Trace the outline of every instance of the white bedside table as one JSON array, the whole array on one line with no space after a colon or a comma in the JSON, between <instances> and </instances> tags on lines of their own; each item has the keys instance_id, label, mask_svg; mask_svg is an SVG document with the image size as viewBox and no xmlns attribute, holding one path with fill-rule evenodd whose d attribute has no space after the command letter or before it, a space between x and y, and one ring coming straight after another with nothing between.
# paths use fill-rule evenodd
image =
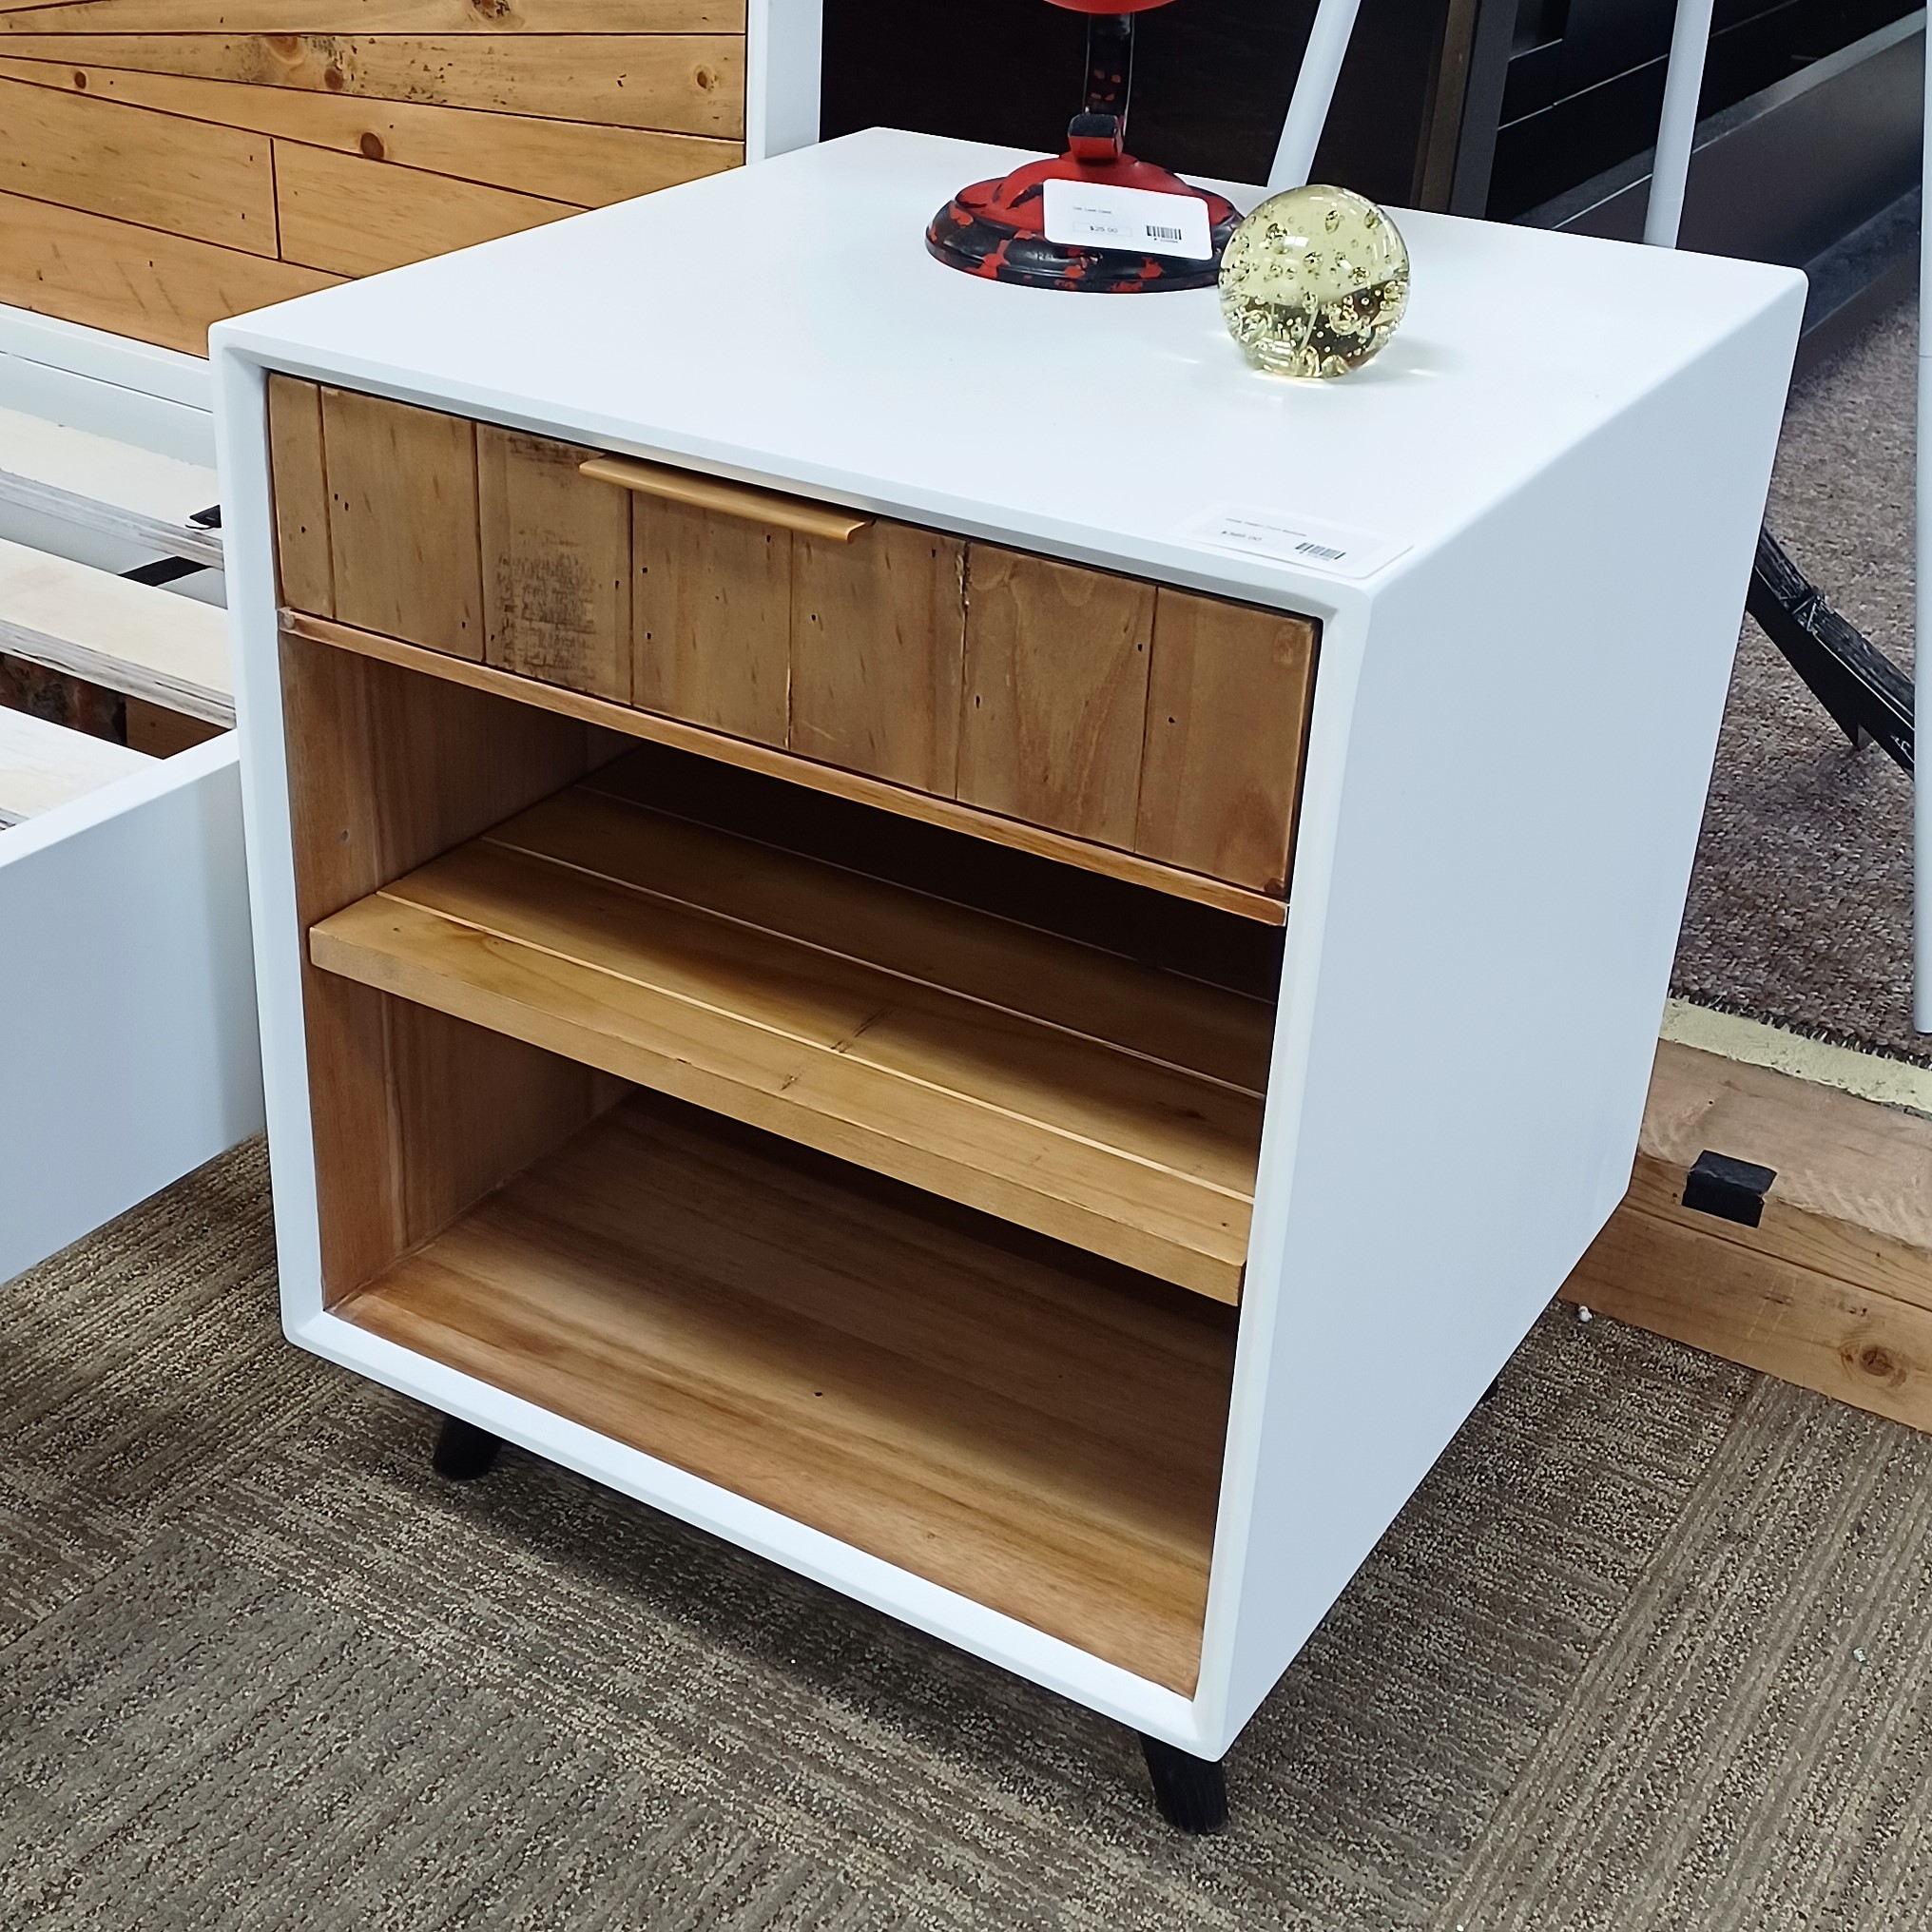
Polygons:
<instances>
[{"instance_id":1,"label":"white bedside table","mask_svg":"<svg viewBox=\"0 0 1932 1932\"><path fill-rule=\"evenodd\" d=\"M1615 1206L1626 1186L1800 314L1802 279L1786 270L1408 214L1415 295L1397 342L1356 377L1304 386L1249 372L1205 293L1092 299L976 281L928 259L922 225L950 192L1014 156L875 131L302 299L215 330L256 933L286 1331L295 1342L445 1412L444 1467L473 1474L509 1439L1132 1725L1177 1823L1215 1822L1220 1758Z\"/></svg>"}]
</instances>

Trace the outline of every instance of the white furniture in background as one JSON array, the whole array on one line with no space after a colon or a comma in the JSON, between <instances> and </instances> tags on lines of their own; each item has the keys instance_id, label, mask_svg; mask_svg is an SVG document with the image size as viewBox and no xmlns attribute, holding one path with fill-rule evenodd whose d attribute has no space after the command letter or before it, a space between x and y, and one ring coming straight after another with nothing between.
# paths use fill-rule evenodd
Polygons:
<instances>
[{"instance_id":1,"label":"white furniture in background","mask_svg":"<svg viewBox=\"0 0 1932 1932\"><path fill-rule=\"evenodd\" d=\"M920 230L951 192L1017 156L878 130L234 320L214 333L251 876L285 1326L296 1343L760 1553L1206 1761L1219 1760L1616 1205L1627 1183L1802 305L1803 280L1785 269L1401 213L1415 268L1409 319L1381 358L1345 381L1296 385L1251 372L1221 328L1213 292L1089 299L977 281L931 261ZM590 452L662 467L637 487L749 486L780 515L914 527L937 544L1068 565L1069 609L1122 579L1319 625L1311 721L1275 745L1280 782L1302 785L1252 1176L1227 1344L1226 1433L1211 1441L1197 1655L1158 1670L1125 1665L1007 1575L975 1586L758 1496L791 1441L736 1423L745 1479L705 1476L639 1445L653 1426L474 1332L488 1313L430 1307L424 1269L476 1247L506 1171L501 1215L570 1198L569 1153L498 1147L452 1176L435 1164L472 1066L450 1065L447 1114L423 1102L380 1188L423 1190L421 1251L342 1263L342 1202L340 1060L314 1081L308 1042L356 1012L514 1058L503 1034L610 1072L641 1064L616 1021L562 1022L538 995L494 995L490 961L517 950L473 904L470 964L379 978L386 882L435 855L630 743L669 743L694 772L756 770L781 802L839 792L857 827L936 818L976 853L1029 842L1014 817L814 763L797 734L761 741L637 705L572 670L516 667L513 630L551 620L501 596L538 552L537 583L605 584L562 516L625 527L573 464ZM337 478L340 425L422 425L360 398L430 411L446 444L541 460L556 493L498 503L502 564L449 592L477 601L432 649L347 610L374 485ZM1184 898L1203 970L1283 916L1277 903L1054 833L1033 842L1067 883L1111 869L1150 926ZM478 802L541 717L614 728L509 800ZM728 1111L729 1071L696 1076L667 1049L651 1084ZM1133 1517L1137 1483L1095 1452L1092 1520ZM455 470L416 478L425 531L463 498ZM1031 779L1092 748L1078 728L1032 749ZM887 1286L853 1346L888 1345L901 1317ZM280 503L271 503L270 376L297 413L278 419ZM1187 1287L1142 1285L1161 1322L1189 1322ZM363 962L349 972L335 909L354 898ZM368 885L316 883L338 843ZM388 724L401 710L428 719L419 761ZM322 729L321 688L364 725ZM929 892L964 891L948 862L923 878ZM514 1296L544 1295L523 1248ZM438 786L469 787L436 831ZM966 1409L961 1469L984 1450ZM1171 1452L1146 1441L1147 1484ZM439 544L422 568L461 574Z\"/></svg>"},{"instance_id":2,"label":"white furniture in background","mask_svg":"<svg viewBox=\"0 0 1932 1932\"><path fill-rule=\"evenodd\" d=\"M12 711L0 712L0 1282L39 1262L261 1128L261 1101L234 734L155 758ZM191 520L217 501L204 365L193 358L14 310L0 311L0 650L87 673L114 688L170 701L208 723L233 720L221 612L174 592L122 581L114 572L167 555L218 564L220 536Z\"/></svg>"}]
</instances>

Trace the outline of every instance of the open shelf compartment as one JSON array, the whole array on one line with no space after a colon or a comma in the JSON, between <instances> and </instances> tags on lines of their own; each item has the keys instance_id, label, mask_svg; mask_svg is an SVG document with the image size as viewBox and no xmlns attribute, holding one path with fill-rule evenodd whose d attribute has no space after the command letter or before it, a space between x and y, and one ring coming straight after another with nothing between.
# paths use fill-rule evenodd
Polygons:
<instances>
[{"instance_id":1,"label":"open shelf compartment","mask_svg":"<svg viewBox=\"0 0 1932 1932\"><path fill-rule=\"evenodd\" d=\"M655 746L627 752L586 723L298 637L284 637L282 668L322 1304L339 1317L1186 1694L1198 1672L1265 1063L1279 930Z\"/></svg>"},{"instance_id":2,"label":"open shelf compartment","mask_svg":"<svg viewBox=\"0 0 1932 1932\"><path fill-rule=\"evenodd\" d=\"M621 773L592 775L318 922L309 936L313 966L750 1124L1230 1304L1238 1300L1246 1250L1273 1014L1267 1003L948 900L652 808L623 794Z\"/></svg>"},{"instance_id":3,"label":"open shelf compartment","mask_svg":"<svg viewBox=\"0 0 1932 1932\"><path fill-rule=\"evenodd\" d=\"M1234 1312L679 1104L642 1094L626 1098L336 1306L346 1320L635 1447L1188 1695L1198 1665L1233 1355Z\"/></svg>"}]
</instances>

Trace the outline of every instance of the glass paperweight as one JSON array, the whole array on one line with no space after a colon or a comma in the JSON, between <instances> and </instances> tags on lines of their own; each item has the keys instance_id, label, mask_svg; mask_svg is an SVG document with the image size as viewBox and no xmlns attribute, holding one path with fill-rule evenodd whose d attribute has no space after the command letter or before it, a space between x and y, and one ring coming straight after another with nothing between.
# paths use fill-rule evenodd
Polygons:
<instances>
[{"instance_id":1,"label":"glass paperweight","mask_svg":"<svg viewBox=\"0 0 1932 1932\"><path fill-rule=\"evenodd\" d=\"M1218 281L1226 326L1255 365L1271 373L1303 377L1342 376L1363 365L1388 343L1405 310L1410 279L1407 248L1390 218L1378 205L1345 188L1313 184L1279 193L1265 201L1240 222L1226 247Z\"/></svg>"}]
</instances>

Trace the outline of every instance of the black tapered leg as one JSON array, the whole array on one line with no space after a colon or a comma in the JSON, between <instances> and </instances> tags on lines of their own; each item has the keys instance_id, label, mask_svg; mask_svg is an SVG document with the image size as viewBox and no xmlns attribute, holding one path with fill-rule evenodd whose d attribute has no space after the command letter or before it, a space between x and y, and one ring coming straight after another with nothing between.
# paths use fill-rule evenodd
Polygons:
<instances>
[{"instance_id":1,"label":"black tapered leg","mask_svg":"<svg viewBox=\"0 0 1932 1932\"><path fill-rule=\"evenodd\" d=\"M1153 1787L1156 1803L1164 1818L1178 1830L1191 1834L1209 1834L1221 1831L1228 1822L1224 1763L1202 1759L1143 1733L1141 1742Z\"/></svg>"},{"instance_id":2,"label":"black tapered leg","mask_svg":"<svg viewBox=\"0 0 1932 1932\"><path fill-rule=\"evenodd\" d=\"M433 1458L433 1466L438 1475L453 1480L463 1481L477 1479L491 1471L502 1445L499 1438L455 1416L444 1418Z\"/></svg>"}]
</instances>

